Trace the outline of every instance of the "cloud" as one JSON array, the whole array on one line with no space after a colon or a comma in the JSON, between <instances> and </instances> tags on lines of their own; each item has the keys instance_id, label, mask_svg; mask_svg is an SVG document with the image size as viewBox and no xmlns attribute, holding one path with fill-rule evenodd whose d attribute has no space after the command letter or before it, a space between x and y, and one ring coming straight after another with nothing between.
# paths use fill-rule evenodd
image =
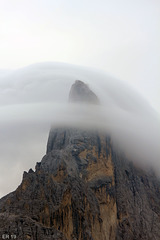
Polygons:
<instances>
[{"instance_id":1,"label":"cloud","mask_svg":"<svg viewBox=\"0 0 160 240\"><path fill-rule=\"evenodd\" d=\"M34 168L36 162L41 160L44 154L50 126L70 126L98 128L110 134L115 144L118 144L126 153L130 158L137 162L145 164L152 164L155 168L159 167L160 154L159 149L160 138L159 117L146 100L141 97L137 92L125 83L97 70L61 63L38 63L16 71L6 71L5 74L0 74L0 151L1 155L0 162L0 182L1 196L16 188L20 182L24 170L28 170L30 167ZM68 98L71 85L78 79L87 83L91 89L98 97L101 103L100 106L74 104L68 104Z\"/></svg>"}]
</instances>

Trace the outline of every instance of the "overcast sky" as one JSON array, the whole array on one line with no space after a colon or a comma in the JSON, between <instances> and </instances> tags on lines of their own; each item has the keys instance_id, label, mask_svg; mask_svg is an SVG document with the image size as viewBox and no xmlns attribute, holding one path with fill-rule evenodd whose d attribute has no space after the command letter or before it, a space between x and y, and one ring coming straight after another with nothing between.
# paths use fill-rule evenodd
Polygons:
<instances>
[{"instance_id":1,"label":"overcast sky","mask_svg":"<svg viewBox=\"0 0 160 240\"><path fill-rule=\"evenodd\" d=\"M0 0L0 69L14 69L38 62L53 61L65 62L102 69L110 74L131 84L136 88L145 96L146 96L155 108L159 110L160 102L160 43L160 13L160 1L156 0L80 0L82 1L69 0Z\"/></svg>"},{"instance_id":2,"label":"overcast sky","mask_svg":"<svg viewBox=\"0 0 160 240\"><path fill-rule=\"evenodd\" d=\"M150 105L160 114L160 29L160 2L156 0L85 0L78 1L68 0L0 0L0 165L0 196L14 190L21 181L23 171L35 166L35 161L40 161L45 152L46 144L51 121L54 119L56 108L64 113L65 107L62 103L68 99L68 92L75 79L80 79L89 84L91 88L100 98L111 115L110 120L112 131L119 122L121 127L116 130L125 133L133 124L132 137L137 128L141 126L142 132L134 137L135 144L139 144L136 139L142 136L151 141L139 146L145 148L159 139L157 133L158 125L154 129L153 118L147 118L152 112ZM84 68L68 65L48 62L61 62L84 66ZM124 124L128 118L128 129ZM112 117L118 120L112 123ZM114 77L125 82L118 82ZM42 62L42 64L33 65L38 62ZM142 126L145 120L144 129ZM112 106L112 110L107 108ZM155 135L151 135L155 131Z\"/></svg>"}]
</instances>

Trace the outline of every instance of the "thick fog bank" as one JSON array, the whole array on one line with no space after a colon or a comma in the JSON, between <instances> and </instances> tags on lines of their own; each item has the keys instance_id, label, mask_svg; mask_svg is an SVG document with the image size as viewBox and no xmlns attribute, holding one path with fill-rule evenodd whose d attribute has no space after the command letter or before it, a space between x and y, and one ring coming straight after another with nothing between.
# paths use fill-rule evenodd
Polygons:
<instances>
[{"instance_id":1,"label":"thick fog bank","mask_svg":"<svg viewBox=\"0 0 160 240\"><path fill-rule=\"evenodd\" d=\"M155 169L160 169L160 123L158 115L151 107L148 102L132 89L123 82L113 78L102 72L82 67L67 64L53 63L43 63L31 65L25 68L14 71L7 71L0 73L0 172L0 196L4 195L15 188L20 182L24 170L28 170L30 167L34 168L36 161L40 161L45 152L46 143L50 126L58 126L79 127L97 129L109 133L113 139L126 153L130 157L135 161L145 164L151 164ZM74 104L68 103L68 97L71 86L77 79L87 83L92 91L96 94L100 102L100 106L96 105Z\"/></svg>"}]
</instances>

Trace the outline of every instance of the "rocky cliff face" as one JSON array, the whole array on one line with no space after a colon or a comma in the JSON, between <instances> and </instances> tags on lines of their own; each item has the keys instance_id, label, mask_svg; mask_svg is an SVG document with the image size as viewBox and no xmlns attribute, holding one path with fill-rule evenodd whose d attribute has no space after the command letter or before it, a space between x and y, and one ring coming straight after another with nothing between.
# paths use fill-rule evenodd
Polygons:
<instances>
[{"instance_id":1,"label":"rocky cliff face","mask_svg":"<svg viewBox=\"0 0 160 240\"><path fill-rule=\"evenodd\" d=\"M49 135L46 154L43 158L41 162L37 163L35 171L30 169L28 173L24 172L22 182L15 192L9 194L0 200L0 238L7 236L11 239L16 236L17 239L27 239L40 240L44 239L71 240L119 240L124 239L128 240L137 239L160 239L160 183L153 173L146 172L136 167L126 158L124 154L118 151L113 148L112 140L108 135L95 131L72 128L60 128L54 129L52 128ZM95 102L95 95L91 93L91 103ZM87 88L83 82L79 83L83 88L80 92ZM71 91L75 93L76 82ZM73 99L72 92L69 98Z\"/></svg>"}]
</instances>

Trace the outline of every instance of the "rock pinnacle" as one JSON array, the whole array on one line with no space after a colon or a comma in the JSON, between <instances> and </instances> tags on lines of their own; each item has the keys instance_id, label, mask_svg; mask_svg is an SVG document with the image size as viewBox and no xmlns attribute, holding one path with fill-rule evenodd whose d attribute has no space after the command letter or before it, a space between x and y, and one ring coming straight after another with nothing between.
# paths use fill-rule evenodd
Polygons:
<instances>
[{"instance_id":1,"label":"rock pinnacle","mask_svg":"<svg viewBox=\"0 0 160 240\"><path fill-rule=\"evenodd\" d=\"M74 84L72 85L69 95L69 101L72 102L88 103L91 104L99 104L99 100L97 96L95 94L88 86L88 85L83 82L79 80L76 80Z\"/></svg>"}]
</instances>

